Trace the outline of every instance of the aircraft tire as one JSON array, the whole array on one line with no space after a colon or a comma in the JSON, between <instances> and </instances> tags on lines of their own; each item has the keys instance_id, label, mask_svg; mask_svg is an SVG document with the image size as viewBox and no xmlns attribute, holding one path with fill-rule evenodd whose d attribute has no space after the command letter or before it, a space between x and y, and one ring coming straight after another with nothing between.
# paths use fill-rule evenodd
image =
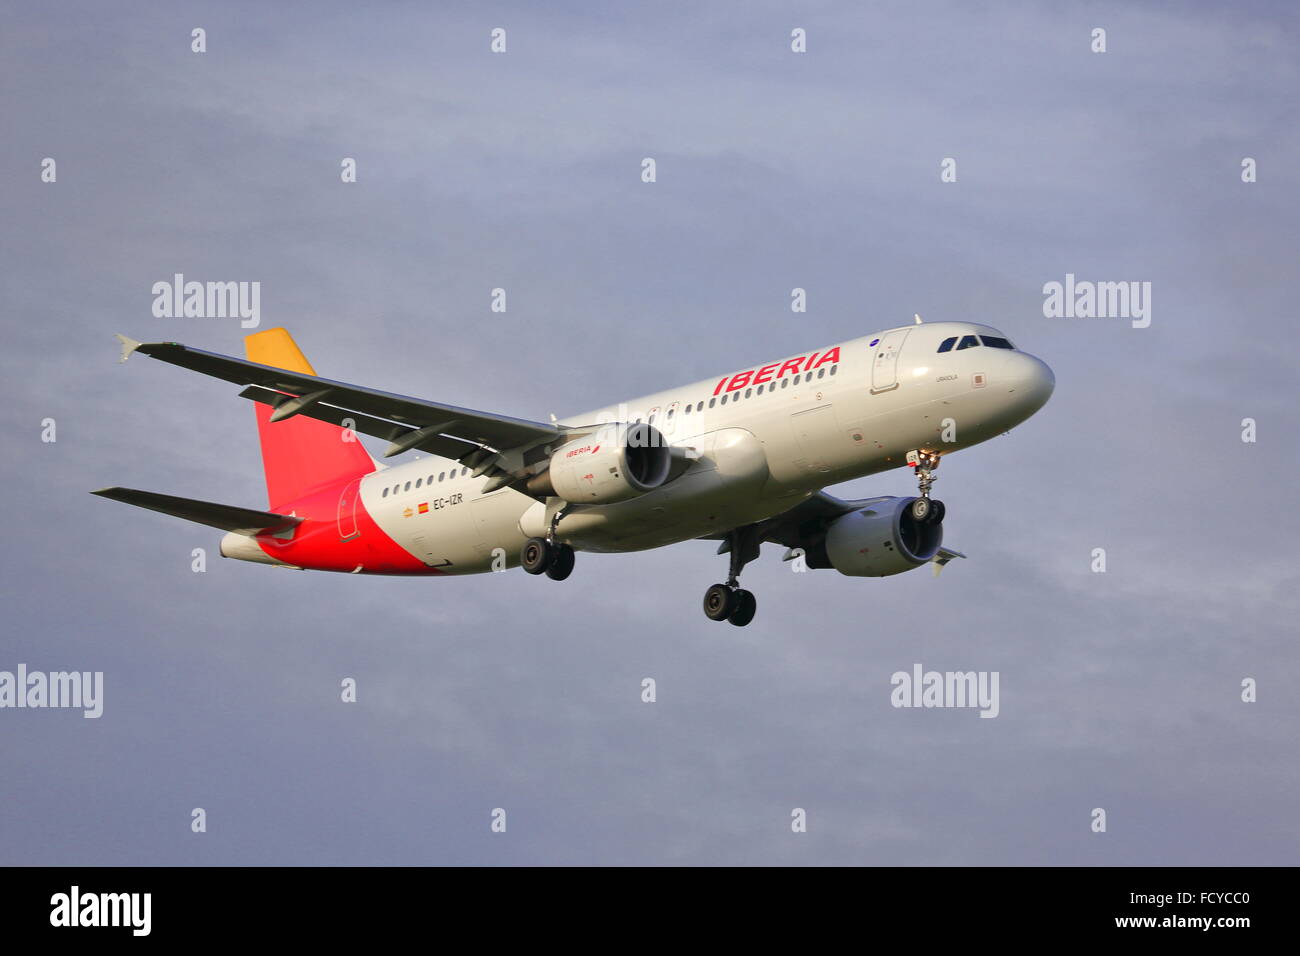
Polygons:
<instances>
[{"instance_id":1,"label":"aircraft tire","mask_svg":"<svg viewBox=\"0 0 1300 956\"><path fill-rule=\"evenodd\" d=\"M756 599L752 592L740 588L733 593L737 604L728 619L731 624L740 627L748 625L754 618L756 611Z\"/></svg>"},{"instance_id":2,"label":"aircraft tire","mask_svg":"<svg viewBox=\"0 0 1300 956\"><path fill-rule=\"evenodd\" d=\"M553 580L560 581L565 580L573 571L575 564L575 553L573 548L566 544L560 544L553 547L553 556L545 571L546 575Z\"/></svg>"},{"instance_id":3,"label":"aircraft tire","mask_svg":"<svg viewBox=\"0 0 1300 956\"><path fill-rule=\"evenodd\" d=\"M535 575L544 573L553 561L554 549L552 545L543 538L530 538L521 549L520 563L525 571Z\"/></svg>"},{"instance_id":4,"label":"aircraft tire","mask_svg":"<svg viewBox=\"0 0 1300 956\"><path fill-rule=\"evenodd\" d=\"M711 621L725 621L733 612L736 606L735 590L724 584L715 584L707 590L703 600L704 613Z\"/></svg>"}]
</instances>

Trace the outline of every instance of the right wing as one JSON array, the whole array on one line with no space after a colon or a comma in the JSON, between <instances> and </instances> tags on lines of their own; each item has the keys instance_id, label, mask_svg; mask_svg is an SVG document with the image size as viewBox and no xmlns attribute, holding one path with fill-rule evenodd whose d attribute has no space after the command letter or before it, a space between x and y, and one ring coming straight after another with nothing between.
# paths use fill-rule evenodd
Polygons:
<instances>
[{"instance_id":1,"label":"right wing","mask_svg":"<svg viewBox=\"0 0 1300 956\"><path fill-rule=\"evenodd\" d=\"M817 491L787 511L748 527L746 562L757 557L759 545L765 541L778 543L788 548L783 560L792 560L796 549L806 549L810 542L818 539L834 520L847 513L865 509L880 502L893 500L889 495L863 499L840 499L823 491ZM944 566L955 558L966 558L963 553L941 546L932 561L936 578ZM731 547L725 539L718 553L727 553ZM705 535L706 539L726 538L726 534Z\"/></svg>"}]
</instances>

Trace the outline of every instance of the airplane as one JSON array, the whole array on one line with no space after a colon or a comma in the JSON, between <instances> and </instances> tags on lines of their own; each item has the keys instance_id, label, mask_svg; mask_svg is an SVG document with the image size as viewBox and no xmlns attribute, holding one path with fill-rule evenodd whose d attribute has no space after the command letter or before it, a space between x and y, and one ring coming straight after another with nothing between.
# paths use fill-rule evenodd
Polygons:
<instances>
[{"instance_id":1,"label":"airplane","mask_svg":"<svg viewBox=\"0 0 1300 956\"><path fill-rule=\"evenodd\" d=\"M123 363L135 352L242 386L239 396L254 402L268 495L265 512L115 486L91 493L224 530L219 552L225 557L280 567L360 574L457 576L516 567L560 581L572 574L576 552L631 553L696 539L717 540L730 565L727 580L708 587L703 602L706 617L744 627L756 616L756 598L738 584L742 570L768 541L787 547L785 559L851 576L884 577L932 564L935 572L962 553L943 547L944 504L930 494L942 456L1000 436L1044 407L1056 384L1052 369L992 327L964 322L915 322L566 418L537 422L379 391L319 377L285 328L268 329L245 336L246 361L165 341L145 344L120 334ZM842 500L823 491L829 485L902 467L914 468L918 494ZM391 466L375 461L357 438L358 433L389 441L384 458L419 450L431 456Z\"/></svg>"}]
</instances>

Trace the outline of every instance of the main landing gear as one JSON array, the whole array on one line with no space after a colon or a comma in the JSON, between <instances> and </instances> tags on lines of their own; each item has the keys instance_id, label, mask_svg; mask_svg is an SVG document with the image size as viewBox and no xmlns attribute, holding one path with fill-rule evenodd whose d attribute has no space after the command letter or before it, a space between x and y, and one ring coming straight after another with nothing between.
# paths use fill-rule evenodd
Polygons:
<instances>
[{"instance_id":1,"label":"main landing gear","mask_svg":"<svg viewBox=\"0 0 1300 956\"><path fill-rule=\"evenodd\" d=\"M940 456L935 452L915 451L908 454L907 459L909 464L916 469L920 496L909 505L912 518L919 522L927 524L940 524L943 520L946 510L943 502L930 497L931 486L937 479L933 473L939 466Z\"/></svg>"},{"instance_id":2,"label":"main landing gear","mask_svg":"<svg viewBox=\"0 0 1300 956\"><path fill-rule=\"evenodd\" d=\"M553 514L549 532L546 538L535 537L528 540L521 551L521 565L526 572L536 575L544 573L553 580L561 581L569 577L575 566L575 551L570 545L555 542L556 527L563 512L560 510Z\"/></svg>"},{"instance_id":3,"label":"main landing gear","mask_svg":"<svg viewBox=\"0 0 1300 956\"><path fill-rule=\"evenodd\" d=\"M740 528L730 532L721 550L730 552L729 576L725 584L715 584L706 591L703 603L704 613L711 620L720 622L726 620L736 626L747 626L753 619L756 612L756 599L752 592L740 588L738 579L744 565L758 556L759 540L753 528Z\"/></svg>"},{"instance_id":4,"label":"main landing gear","mask_svg":"<svg viewBox=\"0 0 1300 956\"><path fill-rule=\"evenodd\" d=\"M545 574L550 578L558 581L566 579L572 572L575 565L575 553L573 548L566 544L550 542L543 538L531 538L525 544L521 552L521 564L525 571L531 574Z\"/></svg>"}]
</instances>

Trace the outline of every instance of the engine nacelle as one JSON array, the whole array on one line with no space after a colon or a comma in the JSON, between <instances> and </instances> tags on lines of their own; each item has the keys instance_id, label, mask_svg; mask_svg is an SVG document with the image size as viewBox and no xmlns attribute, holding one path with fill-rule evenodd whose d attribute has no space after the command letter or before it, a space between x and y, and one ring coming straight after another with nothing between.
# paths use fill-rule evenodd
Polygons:
<instances>
[{"instance_id":1,"label":"engine nacelle","mask_svg":"<svg viewBox=\"0 0 1300 956\"><path fill-rule=\"evenodd\" d=\"M828 527L824 541L825 556L830 566L842 574L852 576L887 576L910 570L927 563L935 557L942 543L942 525L921 523L912 517L910 507L915 497L887 498L862 509L841 516Z\"/></svg>"},{"instance_id":2,"label":"engine nacelle","mask_svg":"<svg viewBox=\"0 0 1300 956\"><path fill-rule=\"evenodd\" d=\"M531 490L554 495L574 503L613 503L636 497L663 485L669 474L672 457L670 447L657 428L645 423L628 424L616 423L605 427L593 434L563 445L552 455L548 468L528 485Z\"/></svg>"}]
</instances>

